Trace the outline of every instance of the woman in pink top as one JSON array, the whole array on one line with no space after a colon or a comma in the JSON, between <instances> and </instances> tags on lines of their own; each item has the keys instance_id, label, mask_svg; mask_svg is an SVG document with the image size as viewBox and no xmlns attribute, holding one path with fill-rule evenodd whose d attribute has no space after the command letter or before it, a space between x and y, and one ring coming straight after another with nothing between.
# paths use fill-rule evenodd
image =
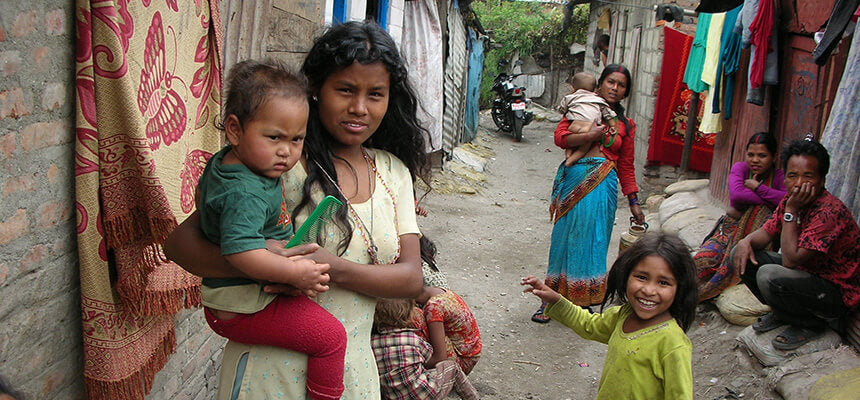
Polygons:
<instances>
[{"instance_id":1,"label":"woman in pink top","mask_svg":"<svg viewBox=\"0 0 860 400\"><path fill-rule=\"evenodd\" d=\"M728 287L738 283L740 278L732 266L727 255L738 241L763 225L786 193L783 170L775 168L777 145L774 136L764 132L760 132L753 135L748 142L745 160L733 165L728 180L730 199L730 207L725 215L721 217L712 231L704 240L694 259L697 269L699 285L699 302L715 297Z\"/></svg>"}]
</instances>

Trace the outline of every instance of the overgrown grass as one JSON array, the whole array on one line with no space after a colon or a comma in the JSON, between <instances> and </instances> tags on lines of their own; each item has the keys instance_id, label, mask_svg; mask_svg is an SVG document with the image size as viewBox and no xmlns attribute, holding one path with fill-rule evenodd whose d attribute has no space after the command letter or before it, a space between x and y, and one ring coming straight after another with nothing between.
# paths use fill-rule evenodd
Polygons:
<instances>
[{"instance_id":1,"label":"overgrown grass","mask_svg":"<svg viewBox=\"0 0 860 400\"><path fill-rule=\"evenodd\" d=\"M537 54L553 55L554 62L564 61L569 55L569 46L573 43L584 43L586 39L589 9L587 4L577 6L573 9L570 27L562 29L564 17L564 5L545 3L537 3L495 0L474 1L471 6L490 36L492 44L485 52L484 68L482 76L480 104L482 108L489 108L494 97L491 88L494 79L498 72L497 63L500 58L509 59L518 52L521 56Z\"/></svg>"}]
</instances>

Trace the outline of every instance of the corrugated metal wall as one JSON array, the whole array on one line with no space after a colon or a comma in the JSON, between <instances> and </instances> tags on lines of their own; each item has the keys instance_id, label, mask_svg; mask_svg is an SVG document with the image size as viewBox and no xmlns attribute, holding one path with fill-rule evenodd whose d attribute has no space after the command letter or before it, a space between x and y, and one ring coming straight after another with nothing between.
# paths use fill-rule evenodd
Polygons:
<instances>
[{"instance_id":1,"label":"corrugated metal wall","mask_svg":"<svg viewBox=\"0 0 860 400\"><path fill-rule=\"evenodd\" d=\"M463 19L460 12L457 0L453 0L449 4L447 11L448 38L447 47L449 51L445 67L444 88L443 137L442 149L449 155L461 140L461 132L463 131L464 107L466 88L468 54L466 46L467 35Z\"/></svg>"}]
</instances>

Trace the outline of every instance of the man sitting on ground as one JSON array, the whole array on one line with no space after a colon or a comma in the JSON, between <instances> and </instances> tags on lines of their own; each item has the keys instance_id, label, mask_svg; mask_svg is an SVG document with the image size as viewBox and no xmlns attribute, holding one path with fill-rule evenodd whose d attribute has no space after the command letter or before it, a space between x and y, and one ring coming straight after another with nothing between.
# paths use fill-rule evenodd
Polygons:
<instances>
[{"instance_id":1,"label":"man sitting on ground","mask_svg":"<svg viewBox=\"0 0 860 400\"><path fill-rule=\"evenodd\" d=\"M787 328L772 340L775 349L792 350L801 346L821 333L830 321L835 320L851 311L860 303L860 229L849 211L843 203L824 189L825 177L829 168L829 155L822 145L811 140L792 141L781 155L785 176L786 195L765 225L738 242L732 253L732 263L738 267L742 280L762 303L769 305L774 311L761 317L752 327L757 332L766 332L787 324ZM763 250L773 240L779 240L781 254Z\"/></svg>"}]
</instances>

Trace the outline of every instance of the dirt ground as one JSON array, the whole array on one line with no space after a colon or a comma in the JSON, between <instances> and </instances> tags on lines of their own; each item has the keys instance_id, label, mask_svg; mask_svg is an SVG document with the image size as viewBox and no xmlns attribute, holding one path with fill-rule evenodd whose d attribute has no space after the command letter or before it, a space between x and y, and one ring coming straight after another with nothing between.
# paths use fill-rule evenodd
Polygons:
<instances>
[{"instance_id":1,"label":"dirt ground","mask_svg":"<svg viewBox=\"0 0 860 400\"><path fill-rule=\"evenodd\" d=\"M422 232L437 243L439 250L438 261L452 288L465 299L476 316L483 339L483 355L469 377L484 399L593 399L596 395L606 349L606 345L584 340L559 323L537 324L528 319L539 305L539 300L530 294L522 294L520 278L528 274L544 276L550 240L551 224L548 217L549 197L553 178L563 153L552 144L553 123L536 121L525 128L523 143L514 142L510 135L497 131L488 117L483 115L476 148L485 152L489 159L485 169L486 181L473 184L476 193L444 193L452 190L433 191L421 202L430 212L429 218L419 218ZM688 333L693 343L693 374L696 399L714 399L733 398L732 393L740 394L742 399L779 399L778 395L764 386L760 368L735 349L735 337L742 327L730 325L709 305L702 305L695 326ZM621 200L608 258L613 261L618 251L618 236L627 226L629 211ZM439 173L440 187L447 187L443 181L456 181L463 170L448 162L446 171ZM474 174L473 181L482 174Z\"/></svg>"}]
</instances>

